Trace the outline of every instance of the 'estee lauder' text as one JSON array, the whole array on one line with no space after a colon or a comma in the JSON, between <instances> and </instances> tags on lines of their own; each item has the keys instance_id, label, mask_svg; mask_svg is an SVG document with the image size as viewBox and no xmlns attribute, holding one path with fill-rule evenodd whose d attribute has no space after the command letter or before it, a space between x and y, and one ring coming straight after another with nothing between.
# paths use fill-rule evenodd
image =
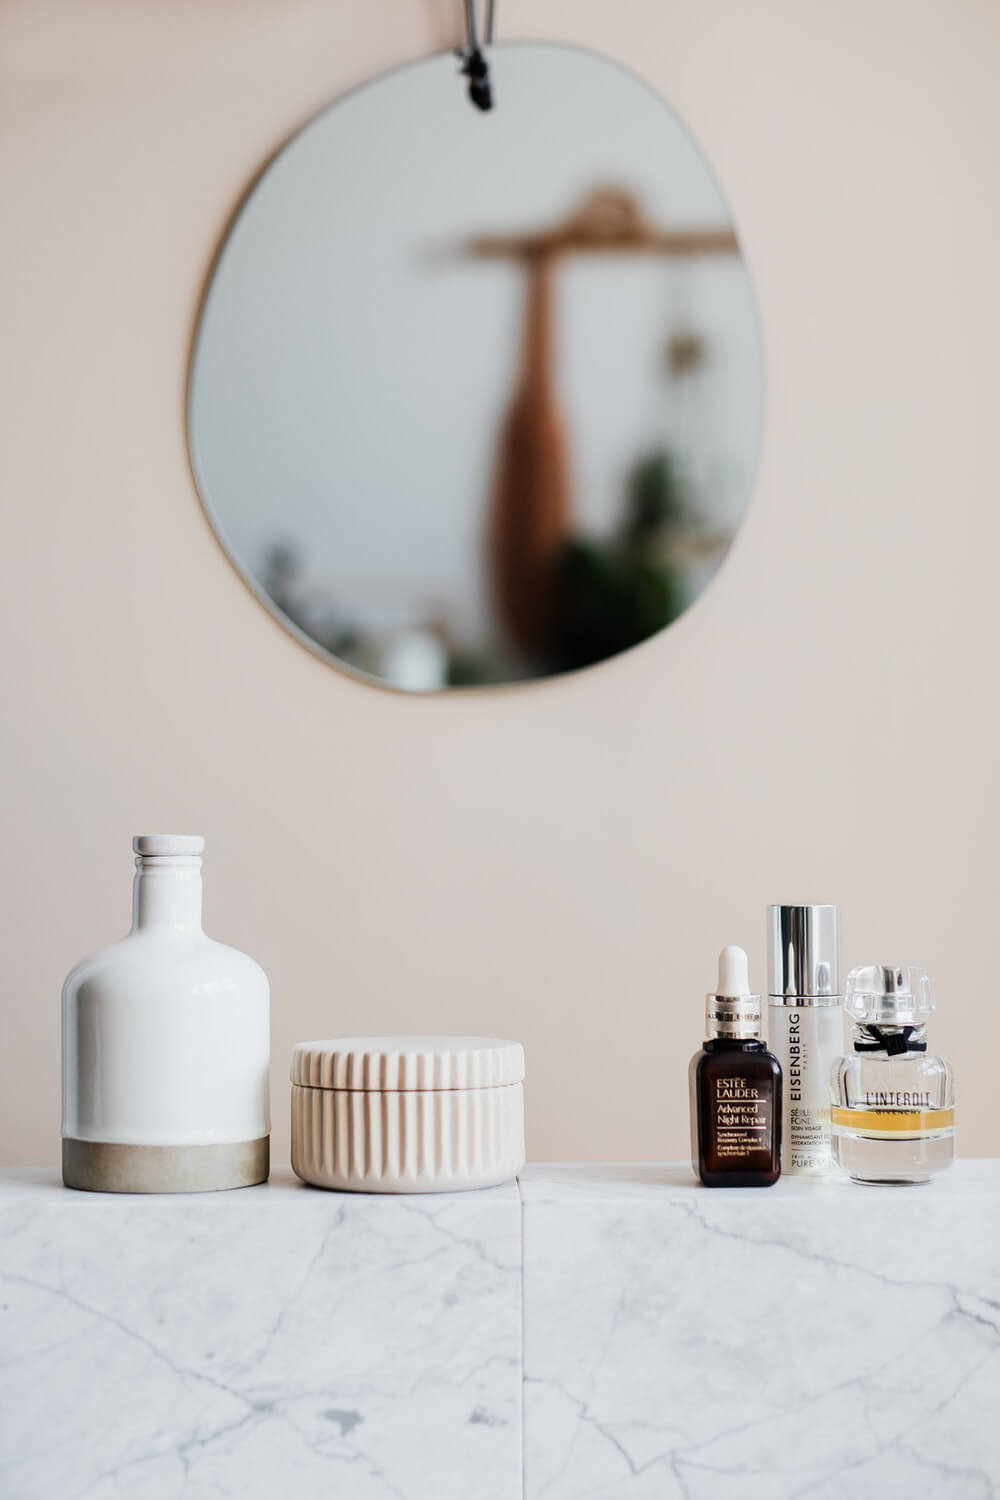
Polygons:
<instances>
[{"instance_id":1,"label":"'estee lauder' text","mask_svg":"<svg viewBox=\"0 0 1000 1500\"><path fill-rule=\"evenodd\" d=\"M745 1078L733 1076L716 1079L716 1100L756 1100L760 1098L759 1090L755 1087L748 1084Z\"/></svg>"}]
</instances>

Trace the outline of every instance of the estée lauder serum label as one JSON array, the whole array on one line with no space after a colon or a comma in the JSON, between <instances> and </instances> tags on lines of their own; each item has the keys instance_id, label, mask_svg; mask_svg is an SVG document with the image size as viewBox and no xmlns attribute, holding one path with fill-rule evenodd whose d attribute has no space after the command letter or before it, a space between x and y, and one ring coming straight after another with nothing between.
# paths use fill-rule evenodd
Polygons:
<instances>
[{"instance_id":1,"label":"est\u00e9e lauder serum label","mask_svg":"<svg viewBox=\"0 0 1000 1500\"><path fill-rule=\"evenodd\" d=\"M758 1152L767 1153L771 1126L771 1097L746 1078L736 1074L715 1078L711 1099L717 1156L721 1158L744 1159Z\"/></svg>"}]
</instances>

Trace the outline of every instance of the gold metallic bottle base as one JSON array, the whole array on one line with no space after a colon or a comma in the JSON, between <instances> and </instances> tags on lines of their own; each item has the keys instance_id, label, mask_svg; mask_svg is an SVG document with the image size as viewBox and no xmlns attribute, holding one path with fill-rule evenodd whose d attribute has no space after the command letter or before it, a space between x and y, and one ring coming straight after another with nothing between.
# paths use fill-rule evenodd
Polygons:
<instances>
[{"instance_id":1,"label":"gold metallic bottle base","mask_svg":"<svg viewBox=\"0 0 1000 1500\"><path fill-rule=\"evenodd\" d=\"M62 1174L65 1187L96 1192L129 1193L184 1193L235 1189L266 1182L269 1172L269 1135L251 1141L202 1145L160 1146L94 1142L64 1137L62 1145Z\"/></svg>"}]
</instances>

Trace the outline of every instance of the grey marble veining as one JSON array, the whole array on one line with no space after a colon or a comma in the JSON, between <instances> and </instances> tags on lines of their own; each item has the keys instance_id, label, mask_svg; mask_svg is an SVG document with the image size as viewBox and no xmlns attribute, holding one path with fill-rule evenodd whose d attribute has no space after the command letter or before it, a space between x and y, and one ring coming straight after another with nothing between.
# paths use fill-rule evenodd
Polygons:
<instances>
[{"instance_id":1,"label":"grey marble veining","mask_svg":"<svg viewBox=\"0 0 1000 1500\"><path fill-rule=\"evenodd\" d=\"M351 1500L507 1500L521 1491L520 1214L516 1186L448 1196L376 1197L318 1193L279 1175L270 1185L234 1193L157 1198L65 1193L54 1174L2 1173L0 1185L0 1493L7 1500L214 1500L223 1496Z\"/></svg>"},{"instance_id":2,"label":"grey marble veining","mask_svg":"<svg viewBox=\"0 0 1000 1500\"><path fill-rule=\"evenodd\" d=\"M685 1168L528 1168L521 1182L524 1222L526 1500L718 1500L843 1500L977 1500L1000 1493L1000 1164L966 1162L926 1188L884 1188L785 1179L772 1189L710 1192L695 1186Z\"/></svg>"},{"instance_id":3,"label":"grey marble veining","mask_svg":"<svg viewBox=\"0 0 1000 1500\"><path fill-rule=\"evenodd\" d=\"M128 1198L63 1192L54 1174L0 1172L0 1497L5 1500L438 1500L817 1500L978 1500L1000 1494L1000 1162L966 1162L927 1188L889 1189L785 1180L770 1190L708 1192L682 1167L531 1167L515 1186L480 1193L400 1198L313 1192L280 1175L268 1188L176 1198Z\"/></svg>"}]
</instances>

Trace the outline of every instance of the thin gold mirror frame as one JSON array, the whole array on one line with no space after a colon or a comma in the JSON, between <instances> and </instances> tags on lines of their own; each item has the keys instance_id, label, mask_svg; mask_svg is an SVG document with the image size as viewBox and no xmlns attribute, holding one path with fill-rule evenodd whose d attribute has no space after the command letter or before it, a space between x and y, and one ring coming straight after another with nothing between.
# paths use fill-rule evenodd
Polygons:
<instances>
[{"instance_id":1,"label":"thin gold mirror frame","mask_svg":"<svg viewBox=\"0 0 1000 1500\"><path fill-rule=\"evenodd\" d=\"M209 277L192 356L188 400L189 447L199 494L223 549L256 596L293 635L328 662L369 682L410 691L513 684L580 668L617 655L670 625L707 587L727 553L752 493L763 413L762 353L755 301L724 199L693 138L657 93L618 65L577 47L512 43L490 49L497 108L481 116L469 106L453 55L439 55L380 76L334 103L294 137L261 172L235 217Z\"/></svg>"}]
</instances>

